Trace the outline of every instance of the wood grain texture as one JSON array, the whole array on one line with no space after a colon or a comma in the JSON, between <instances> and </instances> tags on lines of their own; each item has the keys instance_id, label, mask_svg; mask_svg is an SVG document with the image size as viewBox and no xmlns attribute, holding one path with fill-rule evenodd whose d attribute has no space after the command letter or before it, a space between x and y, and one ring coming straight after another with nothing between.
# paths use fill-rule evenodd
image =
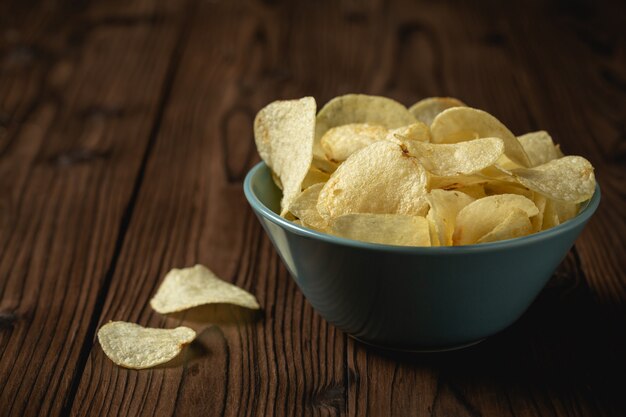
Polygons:
<instances>
[{"instance_id":1,"label":"wood grain texture","mask_svg":"<svg viewBox=\"0 0 626 417\"><path fill-rule=\"evenodd\" d=\"M626 291L624 218L626 67L623 5L613 1L484 2L343 1L295 2L275 0L115 1L99 2L3 2L0 9L0 163L0 416L42 415L109 416L623 416L626 412L622 386L612 383L626 374ZM255 112L274 99L314 95L320 103L345 92L383 94L409 104L427 95L451 95L493 113L517 133L546 128L567 153L585 155L594 165L604 195L600 208L551 281L527 313L509 329L475 347L458 352L411 355L376 350L357 343L319 317L297 289L245 201L241 187L246 172L258 159L250 131ZM161 328L184 323L199 330L199 337L178 360L154 370L132 371L114 366L105 356L94 338L97 327L109 320L127 320ZM166 317L154 313L147 303L168 269L203 263L228 280L254 293L264 308L258 315L229 306L212 306Z\"/></svg>"},{"instance_id":2,"label":"wood grain texture","mask_svg":"<svg viewBox=\"0 0 626 417\"><path fill-rule=\"evenodd\" d=\"M133 194L133 188L157 113L160 94L170 60L164 52L173 50L177 30L175 9L167 5L158 6L149 2L138 2L119 12L140 15L161 12L172 16L157 25L126 25L108 21L111 11L43 3L38 13L29 13L29 7L16 2L3 17L17 16L3 26L11 35L3 45L2 89L0 93L6 135L0 147L0 399L0 415L59 415L72 393L74 382L83 371L85 340L93 338L94 314L99 315L108 272L114 262L118 236Z\"/></svg>"}]
</instances>

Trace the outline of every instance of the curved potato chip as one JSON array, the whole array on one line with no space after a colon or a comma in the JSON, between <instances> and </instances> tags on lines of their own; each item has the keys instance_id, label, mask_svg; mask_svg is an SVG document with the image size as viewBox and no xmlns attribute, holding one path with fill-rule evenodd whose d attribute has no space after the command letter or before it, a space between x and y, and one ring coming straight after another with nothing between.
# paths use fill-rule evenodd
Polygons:
<instances>
[{"instance_id":1,"label":"curved potato chip","mask_svg":"<svg viewBox=\"0 0 626 417\"><path fill-rule=\"evenodd\" d=\"M314 155L323 158L324 154L320 141L323 135L330 129L334 127L354 123L366 123L380 125L388 129L397 128L415 123L416 120L406 107L394 100L384 97L359 94L349 94L337 97L329 101L319 112L316 118Z\"/></svg>"},{"instance_id":2,"label":"curved potato chip","mask_svg":"<svg viewBox=\"0 0 626 417\"><path fill-rule=\"evenodd\" d=\"M212 271L200 264L193 267L181 269L173 269L167 273L155 295L150 301L151 307L159 313L164 314L178 312L202 305L214 303L228 303L251 309L259 309L260 307L255 297L246 291L217 277Z\"/></svg>"},{"instance_id":3,"label":"curved potato chip","mask_svg":"<svg viewBox=\"0 0 626 417\"><path fill-rule=\"evenodd\" d=\"M485 192L484 186L481 184L476 184L472 185L464 186L454 189L465 194L466 194L474 199L478 199L486 197L487 195Z\"/></svg>"},{"instance_id":4,"label":"curved potato chip","mask_svg":"<svg viewBox=\"0 0 626 417\"><path fill-rule=\"evenodd\" d=\"M439 238L438 231L436 225L431 221L427 219L429 223L429 230L430 240L431 246L442 246L440 241Z\"/></svg>"},{"instance_id":5,"label":"curved potato chip","mask_svg":"<svg viewBox=\"0 0 626 417\"><path fill-rule=\"evenodd\" d=\"M325 158L325 156L321 158L314 156L312 162L312 167L313 167L323 172L328 174L332 174L337 168L338 164L330 161Z\"/></svg>"},{"instance_id":6,"label":"curved potato chip","mask_svg":"<svg viewBox=\"0 0 626 417\"><path fill-rule=\"evenodd\" d=\"M385 139L388 131L384 126L364 123L353 123L335 127L328 130L322 137L320 142L326 157L333 162L342 162L355 152L377 141Z\"/></svg>"},{"instance_id":7,"label":"curved potato chip","mask_svg":"<svg viewBox=\"0 0 626 417\"><path fill-rule=\"evenodd\" d=\"M541 227L542 231L555 226L556 226L574 217L578 214L580 208L580 204L546 199Z\"/></svg>"},{"instance_id":8,"label":"curved potato chip","mask_svg":"<svg viewBox=\"0 0 626 417\"><path fill-rule=\"evenodd\" d=\"M593 167L585 158L578 156L566 156L533 168L521 168L505 171L514 176L517 181L529 189L544 195L550 199L573 203L580 203L590 199L595 191L596 184Z\"/></svg>"},{"instance_id":9,"label":"curved potato chip","mask_svg":"<svg viewBox=\"0 0 626 417\"><path fill-rule=\"evenodd\" d=\"M282 191L283 187L279 177L272 171L271 172L271 176L274 183L277 187L278 188Z\"/></svg>"},{"instance_id":10,"label":"curved potato chip","mask_svg":"<svg viewBox=\"0 0 626 417\"><path fill-rule=\"evenodd\" d=\"M432 175L431 174L429 183L431 189L435 189L454 190L471 186L480 186L485 184L491 180L481 175L463 175L443 177Z\"/></svg>"},{"instance_id":11,"label":"curved potato chip","mask_svg":"<svg viewBox=\"0 0 626 417\"><path fill-rule=\"evenodd\" d=\"M449 108L456 107L465 107L466 105L458 99L450 97L429 97L419 101L409 108L409 110L414 116L418 120L429 126L431 125L435 117L440 113Z\"/></svg>"},{"instance_id":12,"label":"curved potato chip","mask_svg":"<svg viewBox=\"0 0 626 417\"><path fill-rule=\"evenodd\" d=\"M254 132L255 140L260 156L277 175L283 187L283 197L281 201L281 215L284 215L295 196L300 194L302 183L308 172L312 162L315 125L316 102L312 97L306 97L298 100L274 101L259 111L254 122Z\"/></svg>"},{"instance_id":13,"label":"curved potato chip","mask_svg":"<svg viewBox=\"0 0 626 417\"><path fill-rule=\"evenodd\" d=\"M554 143L550 135L545 131L538 131L532 132L517 137L529 158L530 162L530 167L534 167L562 157L558 148Z\"/></svg>"},{"instance_id":14,"label":"curved potato chip","mask_svg":"<svg viewBox=\"0 0 626 417\"><path fill-rule=\"evenodd\" d=\"M530 166L530 161L518 139L500 121L490 114L484 111L468 107L455 107L446 110L439 114L434 120L431 126L432 143L455 143L475 139L489 137L496 137L502 139L504 143L504 152L509 159L518 164L525 167Z\"/></svg>"},{"instance_id":15,"label":"curved potato chip","mask_svg":"<svg viewBox=\"0 0 626 417\"><path fill-rule=\"evenodd\" d=\"M308 226L314 229L321 230L325 230L328 225L327 221L321 217L317 209L318 197L324 185L325 184L319 183L308 188L304 191L295 199L290 208L291 213L301 220L304 226Z\"/></svg>"},{"instance_id":16,"label":"curved potato chip","mask_svg":"<svg viewBox=\"0 0 626 417\"><path fill-rule=\"evenodd\" d=\"M172 329L145 328L137 324L117 321L107 323L99 329L97 336L100 344L107 357L119 366L132 369L144 369L168 362L177 356L185 345L190 343L196 338L196 331L187 327L179 327Z\"/></svg>"},{"instance_id":17,"label":"curved potato chip","mask_svg":"<svg viewBox=\"0 0 626 417\"><path fill-rule=\"evenodd\" d=\"M456 245L463 245L476 243L479 239L492 231L509 216L509 213L515 208L522 209L528 217L536 216L539 212L533 201L523 196L512 194L502 194L487 197L477 200L464 207L457 215L455 229L453 236L453 243Z\"/></svg>"},{"instance_id":18,"label":"curved potato chip","mask_svg":"<svg viewBox=\"0 0 626 417\"><path fill-rule=\"evenodd\" d=\"M512 181L515 179L510 178L511 181L503 180L491 180L484 184L484 190L487 195L510 194L515 194L522 195L530 199L534 200L535 193L529 189L518 183Z\"/></svg>"},{"instance_id":19,"label":"curved potato chip","mask_svg":"<svg viewBox=\"0 0 626 417\"><path fill-rule=\"evenodd\" d=\"M413 140L423 142L430 142L430 132L429 128L425 124L421 122L417 122L409 125L390 130L389 130L385 139L397 143L401 143L401 141L396 138L396 134L408 140Z\"/></svg>"},{"instance_id":20,"label":"curved potato chip","mask_svg":"<svg viewBox=\"0 0 626 417\"><path fill-rule=\"evenodd\" d=\"M476 173L496 162L504 150L504 145L502 140L498 138L484 138L452 144L435 144L423 142L406 140L403 143L407 150L408 154L418 159L425 169L434 175L448 177L462 175L468 175Z\"/></svg>"},{"instance_id":21,"label":"curved potato chip","mask_svg":"<svg viewBox=\"0 0 626 417\"><path fill-rule=\"evenodd\" d=\"M307 174L302 183L302 189L305 190L313 185L320 183L325 183L330 178L330 174L324 172L313 166L309 170Z\"/></svg>"},{"instance_id":22,"label":"curved potato chip","mask_svg":"<svg viewBox=\"0 0 626 417\"><path fill-rule=\"evenodd\" d=\"M349 157L333 174L320 193L317 207L321 216L327 219L350 213L405 214L418 215L425 214L426 203L418 197L426 193L428 177L426 172L416 159L405 154L400 146L392 142L380 141L368 146Z\"/></svg>"},{"instance_id":23,"label":"curved potato chip","mask_svg":"<svg viewBox=\"0 0 626 417\"><path fill-rule=\"evenodd\" d=\"M428 203L430 207L427 218L434 225L438 238L439 245L447 246L452 244L452 238L454 231L456 218L461 209L473 202L475 199L468 195L458 191L448 191L435 189L423 197Z\"/></svg>"},{"instance_id":24,"label":"curved potato chip","mask_svg":"<svg viewBox=\"0 0 626 417\"><path fill-rule=\"evenodd\" d=\"M346 214L332 219L330 229L333 234L350 239L374 243L403 246L431 246L429 223L424 217L396 214Z\"/></svg>"},{"instance_id":25,"label":"curved potato chip","mask_svg":"<svg viewBox=\"0 0 626 417\"><path fill-rule=\"evenodd\" d=\"M532 233L532 224L527 214L524 210L517 208L512 208L508 216L490 232L479 239L476 243L485 243L510 239L528 235L528 234Z\"/></svg>"}]
</instances>

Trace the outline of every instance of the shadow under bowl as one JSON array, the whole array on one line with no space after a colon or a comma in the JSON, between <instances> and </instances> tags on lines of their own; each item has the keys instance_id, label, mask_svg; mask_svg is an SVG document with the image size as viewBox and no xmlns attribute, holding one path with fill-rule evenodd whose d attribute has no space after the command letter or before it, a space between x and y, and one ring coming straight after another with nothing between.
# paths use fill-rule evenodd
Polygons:
<instances>
[{"instance_id":1,"label":"shadow under bowl","mask_svg":"<svg viewBox=\"0 0 626 417\"><path fill-rule=\"evenodd\" d=\"M302 227L278 216L281 193L272 180L269 168L262 162L251 169L244 182L244 191L247 199L291 275L311 305L326 320L358 340L384 348L421 351L445 350L469 346L508 327L526 311L570 249L599 204L601 190L597 187L591 200L585 203L576 217L548 230L520 238L491 243L454 247L407 247L376 244L346 239L318 232Z\"/></svg>"}]
</instances>

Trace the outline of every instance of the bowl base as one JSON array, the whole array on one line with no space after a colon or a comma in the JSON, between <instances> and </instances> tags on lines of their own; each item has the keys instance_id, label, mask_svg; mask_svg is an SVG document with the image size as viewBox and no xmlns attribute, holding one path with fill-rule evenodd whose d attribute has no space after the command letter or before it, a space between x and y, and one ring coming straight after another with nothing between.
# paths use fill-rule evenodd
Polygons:
<instances>
[{"instance_id":1,"label":"bowl base","mask_svg":"<svg viewBox=\"0 0 626 417\"><path fill-rule=\"evenodd\" d=\"M485 338L457 345L441 346L436 346L412 347L408 348L377 344L366 341L352 335L347 335L360 343L379 349L391 351L411 353L431 353L453 351L462 349L477 345L478 344L485 340Z\"/></svg>"}]
</instances>

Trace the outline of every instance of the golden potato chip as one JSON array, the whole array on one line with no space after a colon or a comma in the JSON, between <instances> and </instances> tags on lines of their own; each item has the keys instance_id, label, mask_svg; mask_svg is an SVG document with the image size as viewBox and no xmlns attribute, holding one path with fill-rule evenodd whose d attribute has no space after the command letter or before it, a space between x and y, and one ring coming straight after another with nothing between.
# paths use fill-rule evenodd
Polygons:
<instances>
[{"instance_id":1,"label":"golden potato chip","mask_svg":"<svg viewBox=\"0 0 626 417\"><path fill-rule=\"evenodd\" d=\"M520 183L529 189L544 195L550 199L573 203L580 203L591 198L595 190L596 185L593 166L586 159L579 156L567 156L562 158L556 159L539 166L532 168L520 168L507 171Z\"/></svg>"},{"instance_id":2,"label":"golden potato chip","mask_svg":"<svg viewBox=\"0 0 626 417\"><path fill-rule=\"evenodd\" d=\"M409 125L405 126L394 129L389 130L385 139L397 143L401 143L401 141L397 139L396 135L402 137L406 140L411 140L423 142L430 142L430 131L428 127L424 123L419 122Z\"/></svg>"},{"instance_id":3,"label":"golden potato chip","mask_svg":"<svg viewBox=\"0 0 626 417\"><path fill-rule=\"evenodd\" d=\"M480 175L462 175L443 177L431 175L429 181L430 189L435 189L454 190L466 187L475 186L481 186L490 181L490 178Z\"/></svg>"},{"instance_id":4,"label":"golden potato chip","mask_svg":"<svg viewBox=\"0 0 626 417\"><path fill-rule=\"evenodd\" d=\"M314 155L320 158L325 157L320 141L323 135L331 128L352 123L365 123L383 126L388 129L392 129L412 124L417 121L406 107L394 100L384 97L359 94L348 94L331 99L319 112L316 118Z\"/></svg>"},{"instance_id":5,"label":"golden potato chip","mask_svg":"<svg viewBox=\"0 0 626 417\"><path fill-rule=\"evenodd\" d=\"M325 158L325 156L321 158L313 156L312 167L317 169L324 173L331 174L338 168L338 164L330 161Z\"/></svg>"},{"instance_id":6,"label":"golden potato chip","mask_svg":"<svg viewBox=\"0 0 626 417\"><path fill-rule=\"evenodd\" d=\"M282 184L280 180L276 174L272 171L271 172L271 176L274 183L281 191L283 188Z\"/></svg>"},{"instance_id":7,"label":"golden potato chip","mask_svg":"<svg viewBox=\"0 0 626 417\"><path fill-rule=\"evenodd\" d=\"M385 139L388 131L384 126L364 123L354 123L335 127L328 130L321 138L321 145L327 158L331 161L336 162L342 162L355 152L377 141Z\"/></svg>"},{"instance_id":8,"label":"golden potato chip","mask_svg":"<svg viewBox=\"0 0 626 417\"><path fill-rule=\"evenodd\" d=\"M317 207L321 216L327 220L344 214L357 213L400 214L425 215L426 203L418 198L426 193L428 177L426 172L416 159L404 153L399 145L386 141L380 141L368 146L352 155L335 171L320 193Z\"/></svg>"},{"instance_id":9,"label":"golden potato chip","mask_svg":"<svg viewBox=\"0 0 626 417\"><path fill-rule=\"evenodd\" d=\"M463 208L457 215L455 229L453 236L453 243L456 245L463 245L476 243L479 239L492 231L509 216L509 213L515 208L523 210L529 218L538 214L538 210L533 201L523 196L512 194L501 194L487 197L474 201Z\"/></svg>"},{"instance_id":10,"label":"golden potato chip","mask_svg":"<svg viewBox=\"0 0 626 417\"><path fill-rule=\"evenodd\" d=\"M477 243L485 243L510 239L525 236L532 232L532 228L531 221L524 210L517 208L512 208L507 217L490 232L478 239Z\"/></svg>"},{"instance_id":11,"label":"golden potato chip","mask_svg":"<svg viewBox=\"0 0 626 417\"><path fill-rule=\"evenodd\" d=\"M529 189L520 184L516 182L505 180L490 180L483 185L484 189L486 195L509 194L515 194L522 195L532 200L534 199L535 193Z\"/></svg>"},{"instance_id":12,"label":"golden potato chip","mask_svg":"<svg viewBox=\"0 0 626 417\"><path fill-rule=\"evenodd\" d=\"M450 191L435 189L424 196L430 207L426 218L434 225L437 235L437 240L440 245L447 246L452 244L452 238L455 228L455 223L458 213L466 206L473 202L475 199L459 191Z\"/></svg>"},{"instance_id":13,"label":"golden potato chip","mask_svg":"<svg viewBox=\"0 0 626 417\"><path fill-rule=\"evenodd\" d=\"M301 220L304 226L310 227L317 230L325 230L328 225L327 221L321 217L317 209L318 197L324 185L325 184L319 183L308 188L304 191L295 199L290 208L291 213Z\"/></svg>"},{"instance_id":14,"label":"golden potato chip","mask_svg":"<svg viewBox=\"0 0 626 417\"><path fill-rule=\"evenodd\" d=\"M174 329L145 328L137 324L117 321L107 323L99 329L97 336L100 344L106 356L119 366L132 369L144 369L168 362L177 356L185 345L190 343L196 338L196 333L193 329L181 326Z\"/></svg>"},{"instance_id":15,"label":"golden potato chip","mask_svg":"<svg viewBox=\"0 0 626 417\"><path fill-rule=\"evenodd\" d=\"M533 193L532 199L538 209L538 214L532 217L531 220L532 228L533 232L537 232L542 230L545 212L546 205L548 201L546 197L538 193Z\"/></svg>"},{"instance_id":16,"label":"golden potato chip","mask_svg":"<svg viewBox=\"0 0 626 417\"><path fill-rule=\"evenodd\" d=\"M312 166L304 179L302 183L302 189L305 190L315 184L321 183L325 183L330 178L330 174L322 171L316 167Z\"/></svg>"},{"instance_id":17,"label":"golden potato chip","mask_svg":"<svg viewBox=\"0 0 626 417\"><path fill-rule=\"evenodd\" d=\"M437 115L447 109L454 107L463 107L467 105L455 98L447 97L429 97L419 101L409 108L409 110L414 116L418 120L429 126L430 126Z\"/></svg>"},{"instance_id":18,"label":"golden potato chip","mask_svg":"<svg viewBox=\"0 0 626 417\"><path fill-rule=\"evenodd\" d=\"M345 214L337 217L331 220L330 229L333 234L350 239L374 243L403 246L431 246L430 236L429 223L424 217L396 214Z\"/></svg>"},{"instance_id":19,"label":"golden potato chip","mask_svg":"<svg viewBox=\"0 0 626 417\"><path fill-rule=\"evenodd\" d=\"M228 303L251 309L259 309L260 307L256 299L253 295L238 287L222 280L207 268L201 265L195 265L194 267L179 269L172 269L165 277L154 297L150 300L150 304L154 310L162 314L178 312L202 305L214 303Z\"/></svg>"},{"instance_id":20,"label":"golden potato chip","mask_svg":"<svg viewBox=\"0 0 626 417\"><path fill-rule=\"evenodd\" d=\"M297 100L276 101L266 106L257 114L254 124L254 134L257 148L261 157L266 163L277 175L283 187L283 197L281 201L281 215L285 214L294 198L300 193L303 180L306 176L312 163L315 128L315 121L316 103L312 97L307 97Z\"/></svg>"},{"instance_id":21,"label":"golden potato chip","mask_svg":"<svg viewBox=\"0 0 626 417\"><path fill-rule=\"evenodd\" d=\"M485 192L484 185L482 184L473 184L475 185L462 186L455 189L455 190L463 193L475 199L479 199L488 196Z\"/></svg>"},{"instance_id":22,"label":"golden potato chip","mask_svg":"<svg viewBox=\"0 0 626 417\"><path fill-rule=\"evenodd\" d=\"M580 204L574 203L546 199L541 227L542 231L558 225L574 217L578 214L580 208Z\"/></svg>"},{"instance_id":23,"label":"golden potato chip","mask_svg":"<svg viewBox=\"0 0 626 417\"><path fill-rule=\"evenodd\" d=\"M429 233L431 246L442 246L441 241L440 243L437 227L433 222L427 219L429 223Z\"/></svg>"},{"instance_id":24,"label":"golden potato chip","mask_svg":"<svg viewBox=\"0 0 626 417\"><path fill-rule=\"evenodd\" d=\"M409 155L415 157L427 171L437 176L449 177L474 174L495 163L504 151L504 145L502 140L498 138L485 138L452 144L436 144L416 141L404 140L400 138Z\"/></svg>"},{"instance_id":25,"label":"golden potato chip","mask_svg":"<svg viewBox=\"0 0 626 417\"><path fill-rule=\"evenodd\" d=\"M514 162L524 167L530 166L530 162L522 146L516 137L495 117L484 111L468 107L453 107L442 112L435 118L431 126L432 143L456 143L474 139L490 137L496 137L502 139L504 143L504 152L506 156Z\"/></svg>"},{"instance_id":26,"label":"golden potato chip","mask_svg":"<svg viewBox=\"0 0 626 417\"><path fill-rule=\"evenodd\" d=\"M550 135L545 131L536 131L517 137L529 158L531 167L539 166L552 160L562 157L558 148L554 143Z\"/></svg>"}]
</instances>

